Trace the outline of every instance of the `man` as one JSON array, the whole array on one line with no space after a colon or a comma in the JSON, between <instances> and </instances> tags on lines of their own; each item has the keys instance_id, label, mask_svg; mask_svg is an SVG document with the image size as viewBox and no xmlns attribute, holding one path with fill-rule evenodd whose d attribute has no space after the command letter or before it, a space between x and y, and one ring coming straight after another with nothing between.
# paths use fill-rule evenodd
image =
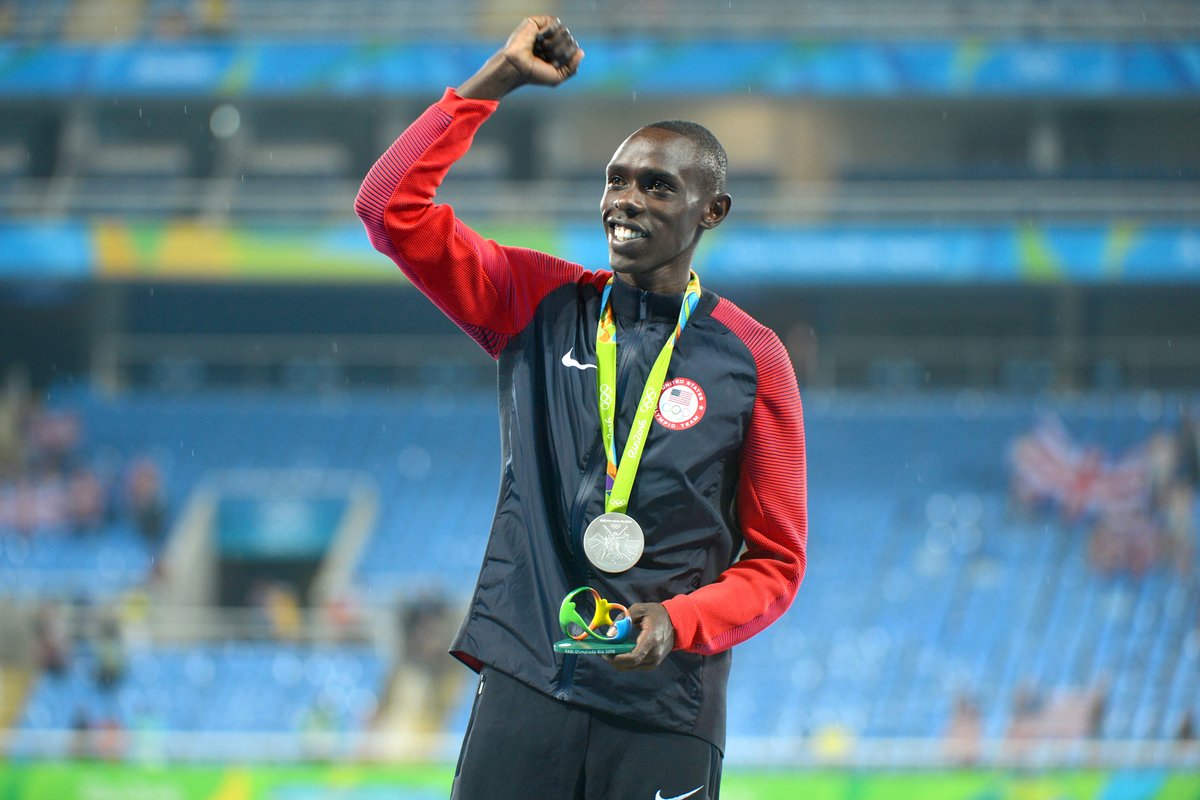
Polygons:
<instances>
[{"instance_id":1,"label":"man","mask_svg":"<svg viewBox=\"0 0 1200 800\"><path fill-rule=\"evenodd\" d=\"M498 361L503 470L500 498L470 610L451 650L482 676L455 777L455 798L717 798L725 729L725 698L731 647L766 627L790 606L804 573L807 522L802 414L794 373L779 339L731 303L700 286L691 264L701 233L720 224L729 212L724 152L709 132L694 123L658 122L630 135L609 163L601 212L612 271L592 271L547 254L486 241L432 200L437 187L502 97L523 84L558 85L575 74L585 54L555 17L530 17L477 73L426 111L374 165L355 204L375 247L392 258L419 289ZM568 592L583 585L628 608L638 634L633 652L604 657L555 654L558 603Z\"/></svg>"}]
</instances>

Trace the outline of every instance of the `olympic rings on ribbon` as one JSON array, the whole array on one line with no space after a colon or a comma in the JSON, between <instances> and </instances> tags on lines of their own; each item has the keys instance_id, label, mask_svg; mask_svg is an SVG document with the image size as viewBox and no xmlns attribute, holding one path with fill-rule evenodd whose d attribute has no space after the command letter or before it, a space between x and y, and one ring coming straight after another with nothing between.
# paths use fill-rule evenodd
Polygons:
<instances>
[{"instance_id":1,"label":"olympic rings on ribbon","mask_svg":"<svg viewBox=\"0 0 1200 800\"><path fill-rule=\"evenodd\" d=\"M559 616L560 628L565 635L577 641L591 640L612 643L623 642L629 639L633 631L633 625L625 606L615 603L611 603L600 596L598 592L590 587L585 586L573 590L567 594L560 607ZM575 598L584 593L590 593L595 607L591 623L586 623L576 607ZM618 618L613 620L613 612L619 612Z\"/></svg>"}]
</instances>

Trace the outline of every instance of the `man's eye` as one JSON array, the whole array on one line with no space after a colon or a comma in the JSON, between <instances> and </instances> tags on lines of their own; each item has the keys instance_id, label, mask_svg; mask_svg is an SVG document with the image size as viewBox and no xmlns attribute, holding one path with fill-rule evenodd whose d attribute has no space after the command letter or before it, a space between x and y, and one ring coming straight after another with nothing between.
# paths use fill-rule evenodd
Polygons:
<instances>
[{"instance_id":1,"label":"man's eye","mask_svg":"<svg viewBox=\"0 0 1200 800\"><path fill-rule=\"evenodd\" d=\"M657 192L670 191L672 187L662 181L654 181L649 185L649 190Z\"/></svg>"},{"instance_id":2,"label":"man's eye","mask_svg":"<svg viewBox=\"0 0 1200 800\"><path fill-rule=\"evenodd\" d=\"M612 176L608 178L607 183L610 186L617 186L623 183L622 179L618 176Z\"/></svg>"}]
</instances>

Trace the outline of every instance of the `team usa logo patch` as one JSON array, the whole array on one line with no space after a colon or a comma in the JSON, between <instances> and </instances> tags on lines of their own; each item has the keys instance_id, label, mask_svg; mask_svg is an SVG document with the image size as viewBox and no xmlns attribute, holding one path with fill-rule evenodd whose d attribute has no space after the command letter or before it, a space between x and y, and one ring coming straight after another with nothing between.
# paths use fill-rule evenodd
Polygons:
<instances>
[{"instance_id":1,"label":"team usa logo patch","mask_svg":"<svg viewBox=\"0 0 1200 800\"><path fill-rule=\"evenodd\" d=\"M703 418L707 405L706 395L700 385L688 378L674 378L664 384L654 419L665 428L676 431L691 428Z\"/></svg>"}]
</instances>

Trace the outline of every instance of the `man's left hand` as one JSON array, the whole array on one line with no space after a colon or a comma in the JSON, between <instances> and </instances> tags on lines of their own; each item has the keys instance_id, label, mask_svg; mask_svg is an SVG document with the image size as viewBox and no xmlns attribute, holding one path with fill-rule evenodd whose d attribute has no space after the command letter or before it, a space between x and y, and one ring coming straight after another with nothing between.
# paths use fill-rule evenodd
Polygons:
<instances>
[{"instance_id":1,"label":"man's left hand","mask_svg":"<svg viewBox=\"0 0 1200 800\"><path fill-rule=\"evenodd\" d=\"M658 667L674 648L675 636L673 625L665 607L657 603L637 603L628 608L630 618L639 631L634 649L628 653L605 657L617 670L649 670Z\"/></svg>"}]
</instances>

